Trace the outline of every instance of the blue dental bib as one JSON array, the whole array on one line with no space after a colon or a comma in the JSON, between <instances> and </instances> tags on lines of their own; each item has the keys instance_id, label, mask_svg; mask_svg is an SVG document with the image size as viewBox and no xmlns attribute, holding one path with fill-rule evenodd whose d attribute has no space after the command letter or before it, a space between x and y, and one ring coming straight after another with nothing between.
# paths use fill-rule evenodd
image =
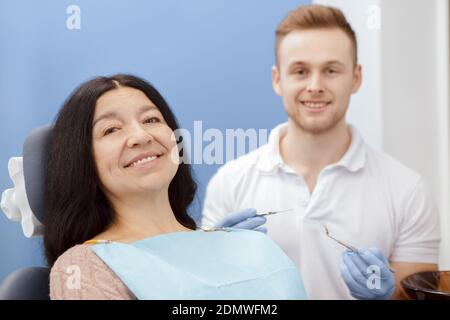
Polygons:
<instances>
[{"instance_id":1,"label":"blue dental bib","mask_svg":"<svg viewBox=\"0 0 450 320\"><path fill-rule=\"evenodd\" d=\"M293 263L271 239L259 232L235 229L227 229L223 231L206 232L201 230L186 232L175 232L152 237L128 244L116 242L92 245L92 249L109 267L138 299L164 299L173 300L196 299L306 299L306 294L297 269Z\"/></svg>"}]
</instances>

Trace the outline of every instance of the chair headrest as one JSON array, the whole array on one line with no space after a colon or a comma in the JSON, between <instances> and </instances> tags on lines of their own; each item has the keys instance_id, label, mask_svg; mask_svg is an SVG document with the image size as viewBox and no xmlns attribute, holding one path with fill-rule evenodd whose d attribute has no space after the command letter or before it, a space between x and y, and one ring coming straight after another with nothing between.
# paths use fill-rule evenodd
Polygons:
<instances>
[{"instance_id":1,"label":"chair headrest","mask_svg":"<svg viewBox=\"0 0 450 320\"><path fill-rule=\"evenodd\" d=\"M50 272L49 268L43 267L27 267L15 271L6 277L0 284L0 300L50 300L49 291L49 274Z\"/></svg>"},{"instance_id":2,"label":"chair headrest","mask_svg":"<svg viewBox=\"0 0 450 320\"><path fill-rule=\"evenodd\" d=\"M7 189L3 192L1 202L1 208L9 219L15 221L21 221L23 231L26 237L34 236L42 234L42 223L44 216L44 194L45 162L49 144L52 125L46 125L35 129L27 136L23 148L23 157L11 157L8 163L9 174L14 184L14 188Z\"/></svg>"}]
</instances>

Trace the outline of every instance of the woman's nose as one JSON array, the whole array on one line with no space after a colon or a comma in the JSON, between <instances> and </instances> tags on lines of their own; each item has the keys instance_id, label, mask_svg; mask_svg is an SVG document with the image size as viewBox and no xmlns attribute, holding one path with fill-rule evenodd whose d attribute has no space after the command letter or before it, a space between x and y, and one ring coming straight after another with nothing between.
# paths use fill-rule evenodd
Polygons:
<instances>
[{"instance_id":1,"label":"woman's nose","mask_svg":"<svg viewBox=\"0 0 450 320\"><path fill-rule=\"evenodd\" d=\"M127 142L127 146L131 148L132 147L138 145L142 145L150 142L154 140L154 139L151 133L142 126L138 125L135 125L131 130L128 137Z\"/></svg>"}]
</instances>

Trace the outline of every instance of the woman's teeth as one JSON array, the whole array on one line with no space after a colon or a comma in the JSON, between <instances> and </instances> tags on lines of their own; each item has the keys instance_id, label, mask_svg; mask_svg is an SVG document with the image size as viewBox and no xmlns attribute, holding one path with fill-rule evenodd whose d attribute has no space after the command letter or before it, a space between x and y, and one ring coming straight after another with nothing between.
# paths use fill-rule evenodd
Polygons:
<instances>
[{"instance_id":1,"label":"woman's teeth","mask_svg":"<svg viewBox=\"0 0 450 320\"><path fill-rule=\"evenodd\" d=\"M141 164L153 161L154 160L158 157L156 156L152 156L136 161L129 165L129 167L135 166Z\"/></svg>"},{"instance_id":2,"label":"woman's teeth","mask_svg":"<svg viewBox=\"0 0 450 320\"><path fill-rule=\"evenodd\" d=\"M303 101L302 104L309 108L318 108L316 109L322 108L328 105L330 103L326 102L317 102L307 101Z\"/></svg>"}]
</instances>

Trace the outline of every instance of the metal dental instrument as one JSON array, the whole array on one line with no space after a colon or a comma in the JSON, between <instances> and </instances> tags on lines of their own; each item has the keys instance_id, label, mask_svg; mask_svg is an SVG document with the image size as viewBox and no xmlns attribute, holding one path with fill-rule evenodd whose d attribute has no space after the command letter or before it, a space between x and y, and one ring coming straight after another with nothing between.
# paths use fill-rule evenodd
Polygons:
<instances>
[{"instance_id":1,"label":"metal dental instrument","mask_svg":"<svg viewBox=\"0 0 450 320\"><path fill-rule=\"evenodd\" d=\"M292 211L296 209L285 209L287 210L271 211L260 213L256 213L256 216L263 216L272 215L289 211ZM198 228L206 232L219 231L229 231L224 228L220 227L221 228L213 227L209 227L203 226Z\"/></svg>"},{"instance_id":2,"label":"metal dental instrument","mask_svg":"<svg viewBox=\"0 0 450 320\"><path fill-rule=\"evenodd\" d=\"M296 210L294 209L287 209L285 210L271 211L260 213L256 213L256 216L264 216L276 214L286 212Z\"/></svg>"},{"instance_id":3,"label":"metal dental instrument","mask_svg":"<svg viewBox=\"0 0 450 320\"><path fill-rule=\"evenodd\" d=\"M325 226L327 225L322 224L322 225L325 230L327 236L336 242L340 244L353 252L358 253L358 249L355 247L345 243L331 236L327 227Z\"/></svg>"},{"instance_id":4,"label":"metal dental instrument","mask_svg":"<svg viewBox=\"0 0 450 320\"><path fill-rule=\"evenodd\" d=\"M336 242L345 247L353 252L359 254L359 250L355 247L345 243L331 236L327 227L323 224L321 224L325 230L327 236ZM393 273L397 272L392 268L389 266L388 265L389 270Z\"/></svg>"},{"instance_id":5,"label":"metal dental instrument","mask_svg":"<svg viewBox=\"0 0 450 320\"><path fill-rule=\"evenodd\" d=\"M231 231L221 227L212 227L202 226L197 228L205 232L222 231L228 232Z\"/></svg>"}]
</instances>

